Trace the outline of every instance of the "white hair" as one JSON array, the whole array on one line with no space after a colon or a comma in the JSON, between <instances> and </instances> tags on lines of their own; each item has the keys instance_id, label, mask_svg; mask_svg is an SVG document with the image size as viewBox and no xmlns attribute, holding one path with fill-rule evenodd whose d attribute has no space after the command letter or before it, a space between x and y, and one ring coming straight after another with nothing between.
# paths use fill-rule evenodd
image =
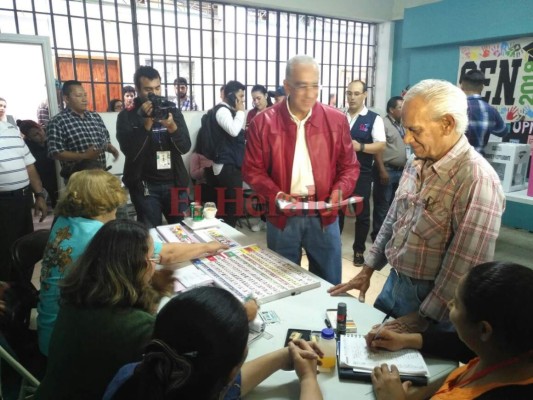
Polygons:
<instances>
[{"instance_id":1,"label":"white hair","mask_svg":"<svg viewBox=\"0 0 533 400\"><path fill-rule=\"evenodd\" d=\"M421 97L428 106L431 111L431 118L437 120L447 114L451 116L455 122L455 129L458 134L464 134L467 128L468 123L467 104L467 99L465 93L459 88L448 81L433 79L428 79L420 82L415 85L408 91L404 97L404 104L416 97Z\"/></svg>"},{"instance_id":2,"label":"white hair","mask_svg":"<svg viewBox=\"0 0 533 400\"><path fill-rule=\"evenodd\" d=\"M312 57L307 55L296 55L289 59L286 66L286 74L285 79L289 80L290 77L294 66L299 65L314 65L316 68L318 72L320 72L319 65L317 61Z\"/></svg>"}]
</instances>

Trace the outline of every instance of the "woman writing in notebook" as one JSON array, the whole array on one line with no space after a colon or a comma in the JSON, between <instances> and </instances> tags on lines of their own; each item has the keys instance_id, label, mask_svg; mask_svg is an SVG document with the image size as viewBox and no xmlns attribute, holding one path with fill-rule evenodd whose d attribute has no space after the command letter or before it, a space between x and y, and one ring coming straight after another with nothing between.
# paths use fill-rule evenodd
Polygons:
<instances>
[{"instance_id":1,"label":"woman writing in notebook","mask_svg":"<svg viewBox=\"0 0 533 400\"><path fill-rule=\"evenodd\" d=\"M218 399L233 400L245 395L262 381L279 369L289 370L295 369L300 382L302 400L321 400L322 396L317 382L316 371L318 354L322 355L317 347L311 347L307 342L298 340L291 342L288 347L270 353L249 362L243 363L247 356L248 324L244 307L232 294L223 289L212 287L201 287L180 294L168 302L157 315L152 340L147 347L142 361L126 365L120 369L106 391L103 400L157 400L192 399L213 400Z\"/></svg>"},{"instance_id":2,"label":"woman writing in notebook","mask_svg":"<svg viewBox=\"0 0 533 400\"><path fill-rule=\"evenodd\" d=\"M435 400L462 399L533 399L533 311L533 270L513 263L489 262L475 267L461 280L449 305L451 321L455 327L460 340L478 356L467 364L458 368L450 374L444 383L431 398ZM384 365L374 368L372 379L377 399L399 400L417 397L416 391L408 390L409 384L405 382L402 387L397 368ZM381 330L377 338L371 331L367 337L367 342L373 347L381 347L393 350L409 347L424 349L424 336L419 334L399 334L386 330ZM447 347L443 340L441 346L445 352Z\"/></svg>"}]
</instances>

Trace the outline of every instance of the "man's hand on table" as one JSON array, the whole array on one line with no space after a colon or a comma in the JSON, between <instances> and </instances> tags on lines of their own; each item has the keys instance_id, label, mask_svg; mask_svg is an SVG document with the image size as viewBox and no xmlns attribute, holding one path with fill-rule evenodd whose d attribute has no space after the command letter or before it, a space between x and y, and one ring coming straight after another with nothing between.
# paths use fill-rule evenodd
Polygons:
<instances>
[{"instance_id":1,"label":"man's hand on table","mask_svg":"<svg viewBox=\"0 0 533 400\"><path fill-rule=\"evenodd\" d=\"M356 289L360 291L358 300L359 299L360 303L365 301L365 295L370 285L370 279L374 271L373 269L365 265L359 274L357 275L348 282L339 284L327 290L329 294L333 296L341 294L353 289Z\"/></svg>"}]
</instances>

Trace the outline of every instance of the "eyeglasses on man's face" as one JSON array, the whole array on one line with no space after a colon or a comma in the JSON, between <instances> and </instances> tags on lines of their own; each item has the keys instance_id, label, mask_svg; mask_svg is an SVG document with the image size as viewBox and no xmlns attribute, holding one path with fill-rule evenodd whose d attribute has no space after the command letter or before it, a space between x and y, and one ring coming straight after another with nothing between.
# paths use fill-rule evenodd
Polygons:
<instances>
[{"instance_id":1,"label":"eyeglasses on man's face","mask_svg":"<svg viewBox=\"0 0 533 400\"><path fill-rule=\"evenodd\" d=\"M289 86L295 90L301 92L309 90L316 91L320 90L321 86L318 84L303 84L297 83L299 84L293 84L289 83Z\"/></svg>"},{"instance_id":2,"label":"eyeglasses on man's face","mask_svg":"<svg viewBox=\"0 0 533 400\"><path fill-rule=\"evenodd\" d=\"M346 91L345 93L347 97L353 96L357 97L362 95L365 93L363 92L356 92Z\"/></svg>"}]
</instances>

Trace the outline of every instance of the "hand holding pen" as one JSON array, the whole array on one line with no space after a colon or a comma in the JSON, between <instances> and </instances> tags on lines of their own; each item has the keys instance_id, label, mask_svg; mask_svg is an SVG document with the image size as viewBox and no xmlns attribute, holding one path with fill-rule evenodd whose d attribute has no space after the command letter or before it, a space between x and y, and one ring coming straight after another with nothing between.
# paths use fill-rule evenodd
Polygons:
<instances>
[{"instance_id":1,"label":"hand holding pen","mask_svg":"<svg viewBox=\"0 0 533 400\"><path fill-rule=\"evenodd\" d=\"M369 333L365 337L368 348L377 349L379 348L391 351L397 351L406 348L422 349L422 336L418 333L404 333L395 329L397 324L397 320L387 322L390 316L390 313L386 315L381 324L375 325Z\"/></svg>"},{"instance_id":2,"label":"hand holding pen","mask_svg":"<svg viewBox=\"0 0 533 400\"><path fill-rule=\"evenodd\" d=\"M373 348L373 342L378 339L379 339L385 325L387 321L390 317L392 312L388 312L383 319L381 324L373 326L371 331L365 335L365 340L369 348Z\"/></svg>"},{"instance_id":3,"label":"hand holding pen","mask_svg":"<svg viewBox=\"0 0 533 400\"><path fill-rule=\"evenodd\" d=\"M396 351L407 348L420 349L422 348L423 339L421 334L417 333L400 333L390 330L386 327L380 331L379 335L376 339L375 333L372 331L368 333L365 337L368 347L372 349L383 349L391 351Z\"/></svg>"},{"instance_id":4,"label":"hand holding pen","mask_svg":"<svg viewBox=\"0 0 533 400\"><path fill-rule=\"evenodd\" d=\"M374 326L372 330L365 336L365 338L368 347L372 347L371 344L373 341L378 339L380 334L384 327L386 322L390 317L392 313L388 312L390 313L387 313L382 322L379 326Z\"/></svg>"}]
</instances>

